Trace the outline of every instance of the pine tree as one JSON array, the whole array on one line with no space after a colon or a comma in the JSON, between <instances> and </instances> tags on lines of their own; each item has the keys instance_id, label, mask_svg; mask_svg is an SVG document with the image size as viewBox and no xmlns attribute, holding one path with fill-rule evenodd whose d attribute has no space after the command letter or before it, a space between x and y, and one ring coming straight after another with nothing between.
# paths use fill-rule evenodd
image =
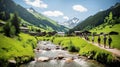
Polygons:
<instances>
[{"instance_id":1,"label":"pine tree","mask_svg":"<svg viewBox=\"0 0 120 67\"><path fill-rule=\"evenodd\" d=\"M0 19L5 21L9 19L10 19L10 14L5 11L1 11L3 12L0 12Z\"/></svg>"},{"instance_id":2,"label":"pine tree","mask_svg":"<svg viewBox=\"0 0 120 67\"><path fill-rule=\"evenodd\" d=\"M15 27L10 23L12 22L8 22L4 25L3 30L5 35L9 37L14 37L15 35L15 31L16 31Z\"/></svg>"},{"instance_id":3,"label":"pine tree","mask_svg":"<svg viewBox=\"0 0 120 67\"><path fill-rule=\"evenodd\" d=\"M10 27L10 37L14 37L15 36L15 32L16 30L14 26L12 24Z\"/></svg>"},{"instance_id":4,"label":"pine tree","mask_svg":"<svg viewBox=\"0 0 120 67\"><path fill-rule=\"evenodd\" d=\"M15 35L18 35L20 32L20 20L17 14L15 12L14 15L11 21L13 26L15 27L16 31L15 30Z\"/></svg>"},{"instance_id":5,"label":"pine tree","mask_svg":"<svg viewBox=\"0 0 120 67\"><path fill-rule=\"evenodd\" d=\"M8 22L4 25L3 30L6 36L10 37L10 30L11 24L12 23Z\"/></svg>"},{"instance_id":6,"label":"pine tree","mask_svg":"<svg viewBox=\"0 0 120 67\"><path fill-rule=\"evenodd\" d=\"M109 15L109 20L108 24L112 25L113 23L113 15L111 11Z\"/></svg>"},{"instance_id":7,"label":"pine tree","mask_svg":"<svg viewBox=\"0 0 120 67\"><path fill-rule=\"evenodd\" d=\"M112 27L115 23L115 21L114 21L112 12L110 12L108 17L107 15L104 20L104 21L106 24L105 24L103 25L106 26L107 23L107 26L108 25L112 25Z\"/></svg>"}]
</instances>

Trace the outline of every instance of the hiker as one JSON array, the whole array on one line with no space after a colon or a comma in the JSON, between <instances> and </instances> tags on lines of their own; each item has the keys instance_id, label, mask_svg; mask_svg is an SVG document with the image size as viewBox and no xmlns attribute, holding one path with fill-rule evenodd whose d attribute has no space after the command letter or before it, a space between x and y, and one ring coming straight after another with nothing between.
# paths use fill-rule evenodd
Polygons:
<instances>
[{"instance_id":1,"label":"hiker","mask_svg":"<svg viewBox=\"0 0 120 67\"><path fill-rule=\"evenodd\" d=\"M92 35L92 43L94 43L94 35Z\"/></svg>"},{"instance_id":2,"label":"hiker","mask_svg":"<svg viewBox=\"0 0 120 67\"><path fill-rule=\"evenodd\" d=\"M109 34L108 41L109 48L111 48L111 46L112 38L110 36Z\"/></svg>"},{"instance_id":3,"label":"hiker","mask_svg":"<svg viewBox=\"0 0 120 67\"><path fill-rule=\"evenodd\" d=\"M98 44L100 47L100 43L101 39L99 34L98 39Z\"/></svg>"},{"instance_id":4,"label":"hiker","mask_svg":"<svg viewBox=\"0 0 120 67\"><path fill-rule=\"evenodd\" d=\"M89 41L89 38L87 34L86 36L86 40Z\"/></svg>"},{"instance_id":5,"label":"hiker","mask_svg":"<svg viewBox=\"0 0 120 67\"><path fill-rule=\"evenodd\" d=\"M105 34L103 39L104 41L104 49L106 46L106 42L107 38Z\"/></svg>"}]
</instances>

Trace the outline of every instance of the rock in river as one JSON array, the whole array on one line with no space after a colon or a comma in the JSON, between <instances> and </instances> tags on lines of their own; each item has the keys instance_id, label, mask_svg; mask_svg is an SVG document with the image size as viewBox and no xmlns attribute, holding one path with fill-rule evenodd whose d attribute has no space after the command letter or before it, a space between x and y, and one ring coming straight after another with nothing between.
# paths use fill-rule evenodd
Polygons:
<instances>
[{"instance_id":1,"label":"rock in river","mask_svg":"<svg viewBox=\"0 0 120 67\"><path fill-rule=\"evenodd\" d=\"M37 61L46 62L50 60L49 57L39 57L37 60Z\"/></svg>"}]
</instances>

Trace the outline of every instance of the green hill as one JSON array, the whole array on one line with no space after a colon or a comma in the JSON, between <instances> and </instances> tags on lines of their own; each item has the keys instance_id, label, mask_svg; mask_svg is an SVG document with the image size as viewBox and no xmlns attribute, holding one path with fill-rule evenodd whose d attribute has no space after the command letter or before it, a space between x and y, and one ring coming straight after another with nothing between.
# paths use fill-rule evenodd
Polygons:
<instances>
[{"instance_id":1,"label":"green hill","mask_svg":"<svg viewBox=\"0 0 120 67\"><path fill-rule=\"evenodd\" d=\"M103 33L107 34L113 31L116 32L118 32L118 35L111 35L111 36L113 40L111 44L112 48L115 48L120 49L120 44L119 46L120 42L119 40L120 36L120 27L119 29L120 25L120 3L117 3L117 4L108 9L104 11L98 12L98 13L94 15L89 17L85 20L69 31L71 32L76 31L74 30L81 31L88 30L93 33L94 32L96 32L98 34ZM95 42L97 42L97 40L98 36L95 36ZM102 41L101 42L103 45L103 36L101 36ZM90 39L91 41L91 36L89 37ZM108 43L107 44L108 46Z\"/></svg>"},{"instance_id":2,"label":"green hill","mask_svg":"<svg viewBox=\"0 0 120 67\"><path fill-rule=\"evenodd\" d=\"M59 31L67 31L68 29L67 28L57 24L56 22L40 14L39 14L36 12L32 13L34 12L30 12L26 9L19 5L15 3L11 0L0 0L0 12L4 12L5 11L10 14L10 13L14 13L15 12L19 14L20 18L21 18L25 21L36 26L41 28L45 30L47 30L54 31L52 30Z\"/></svg>"},{"instance_id":3,"label":"green hill","mask_svg":"<svg viewBox=\"0 0 120 67\"><path fill-rule=\"evenodd\" d=\"M89 30L99 25L104 23L104 21L105 17L109 15L110 11L111 12L113 13L113 17L119 18L120 16L120 3L118 3L116 4L110 8L104 11L101 11L94 15L89 17L82 22L80 23L70 31L81 30Z\"/></svg>"}]
</instances>

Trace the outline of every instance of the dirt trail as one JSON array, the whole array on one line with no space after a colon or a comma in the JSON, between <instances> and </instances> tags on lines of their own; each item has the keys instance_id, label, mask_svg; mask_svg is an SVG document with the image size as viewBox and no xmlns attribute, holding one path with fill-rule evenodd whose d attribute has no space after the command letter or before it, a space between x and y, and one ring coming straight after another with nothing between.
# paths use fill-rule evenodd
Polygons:
<instances>
[{"instance_id":1,"label":"dirt trail","mask_svg":"<svg viewBox=\"0 0 120 67\"><path fill-rule=\"evenodd\" d=\"M107 45L105 49L102 43L100 47L98 44L99 43L93 43L89 41L86 42L90 43L91 43L91 44L96 46L100 48L108 51L119 57L120 57L120 50L119 50L115 48L109 48Z\"/></svg>"}]
</instances>

